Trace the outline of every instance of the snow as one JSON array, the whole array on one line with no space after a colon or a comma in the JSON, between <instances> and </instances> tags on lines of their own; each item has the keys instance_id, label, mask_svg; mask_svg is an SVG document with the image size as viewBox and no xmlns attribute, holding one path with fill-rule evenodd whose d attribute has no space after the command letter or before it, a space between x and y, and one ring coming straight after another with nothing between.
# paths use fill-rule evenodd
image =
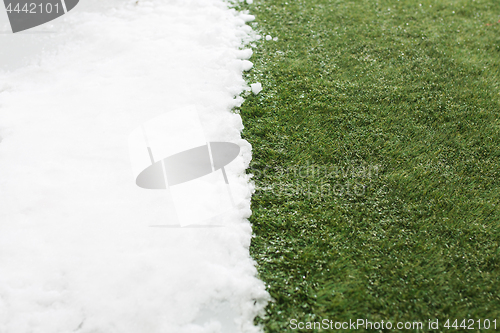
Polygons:
<instances>
[{"instance_id":1,"label":"snow","mask_svg":"<svg viewBox=\"0 0 500 333\"><path fill-rule=\"evenodd\" d=\"M261 332L252 319L262 310L269 298L263 283L256 278L256 270L248 250L251 238L250 199L253 189L244 171L251 158L251 145L241 139L242 119L232 109L244 102L239 94L247 88L241 73L251 68L251 50L240 49L257 37L246 24L253 16L235 11L221 0L150 1L86 0L66 15L29 33L0 35L0 236L0 332L12 333L25 332L136 333ZM135 128L154 118L184 108L196 108L207 140L237 143L241 148L239 156L226 167L235 208L215 218L213 226L178 227L169 214L173 205L166 190L146 190L136 186L129 153L129 136ZM205 200L194 195L193 208ZM4 16L0 29L8 31Z\"/></svg>"},{"instance_id":2,"label":"snow","mask_svg":"<svg viewBox=\"0 0 500 333\"><path fill-rule=\"evenodd\" d=\"M252 92L256 95L260 92L262 91L262 84L260 83L255 83L250 85L251 89Z\"/></svg>"}]
</instances>

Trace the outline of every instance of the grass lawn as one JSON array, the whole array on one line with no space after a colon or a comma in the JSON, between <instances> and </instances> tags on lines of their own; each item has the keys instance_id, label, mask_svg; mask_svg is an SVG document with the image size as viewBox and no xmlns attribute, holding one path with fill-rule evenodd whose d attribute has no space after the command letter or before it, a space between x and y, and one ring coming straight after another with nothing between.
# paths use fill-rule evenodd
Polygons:
<instances>
[{"instance_id":1,"label":"grass lawn","mask_svg":"<svg viewBox=\"0 0 500 333\"><path fill-rule=\"evenodd\" d=\"M274 300L267 308L267 316L255 320L265 326L265 332L320 332L328 330L291 330L290 320L306 321L364 319L372 321L424 321L439 319L441 332L446 319L496 319L500 331L500 25L500 0L440 1L334 0L256 0L252 5L239 5L258 18L251 25L264 36L278 37L277 41L259 40L253 56L254 68L247 75L248 83L261 82L264 90L257 95L249 95L239 111L245 124L244 136L253 146L253 159L250 171L257 188L252 200L254 237L250 251L257 263L260 276Z\"/></svg>"}]
</instances>

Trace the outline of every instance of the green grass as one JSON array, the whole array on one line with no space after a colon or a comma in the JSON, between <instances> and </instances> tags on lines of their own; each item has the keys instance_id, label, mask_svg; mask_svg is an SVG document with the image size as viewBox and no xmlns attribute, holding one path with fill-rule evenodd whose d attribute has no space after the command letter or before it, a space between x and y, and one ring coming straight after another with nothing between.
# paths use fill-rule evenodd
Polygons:
<instances>
[{"instance_id":1,"label":"green grass","mask_svg":"<svg viewBox=\"0 0 500 333\"><path fill-rule=\"evenodd\" d=\"M257 190L252 200L254 238L250 250L258 265L259 273L274 301L268 304L266 316L255 319L269 332L292 332L289 320L310 321L327 319L342 321L361 318L396 322L435 319L496 319L500 329L500 25L500 2L495 0L443 1L395 1L257 0L253 5L239 5L258 17L252 26L263 34L278 37L278 41L258 41L253 56L254 68L247 76L248 83L261 82L264 89L260 94L248 96L240 111L245 127L243 135L253 146L253 159L249 173L253 173Z\"/></svg>"}]
</instances>

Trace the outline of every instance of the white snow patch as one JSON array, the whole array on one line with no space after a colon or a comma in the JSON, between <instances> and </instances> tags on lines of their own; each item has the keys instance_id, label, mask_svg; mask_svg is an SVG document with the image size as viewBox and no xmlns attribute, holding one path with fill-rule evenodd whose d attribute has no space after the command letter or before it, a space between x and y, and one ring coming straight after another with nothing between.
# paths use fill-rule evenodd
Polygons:
<instances>
[{"instance_id":1,"label":"white snow patch","mask_svg":"<svg viewBox=\"0 0 500 333\"><path fill-rule=\"evenodd\" d=\"M253 53L252 49L245 49L237 52L237 55L238 59L246 60L250 59Z\"/></svg>"},{"instance_id":2,"label":"white snow patch","mask_svg":"<svg viewBox=\"0 0 500 333\"><path fill-rule=\"evenodd\" d=\"M241 60L241 70L245 71L249 71L253 66L253 63L247 60L243 60L242 62Z\"/></svg>"},{"instance_id":3,"label":"white snow patch","mask_svg":"<svg viewBox=\"0 0 500 333\"><path fill-rule=\"evenodd\" d=\"M245 170L251 158L251 146L239 136L243 127L241 117L230 110L244 102L239 95L246 87L241 72L251 69L250 52L238 50L252 40L253 33L246 24L251 15L238 13L221 0L149 1L83 1L65 16L41 28L55 31L47 41L45 54L41 46L26 49L12 42L10 50L32 64L12 63L12 71L0 72L0 205L0 332L157 333L260 332L252 320L269 299L263 283L256 278L256 270L248 251L252 234L249 222L252 188ZM164 113L193 105L200 111L206 137L212 141L228 141L241 145L241 155L226 167L237 209L215 220L220 228L151 228L150 225L168 225L166 191L146 190L136 187L129 160L128 137L131 131L142 123ZM28 43L42 34L25 35Z\"/></svg>"},{"instance_id":4,"label":"white snow patch","mask_svg":"<svg viewBox=\"0 0 500 333\"><path fill-rule=\"evenodd\" d=\"M256 95L260 92L262 91L262 84L260 83L255 83L250 85L251 87L251 91Z\"/></svg>"},{"instance_id":5,"label":"white snow patch","mask_svg":"<svg viewBox=\"0 0 500 333\"><path fill-rule=\"evenodd\" d=\"M241 13L240 16L245 22L250 22L255 20L255 16L253 15L252 15ZM250 4L252 3L251 1Z\"/></svg>"}]
</instances>

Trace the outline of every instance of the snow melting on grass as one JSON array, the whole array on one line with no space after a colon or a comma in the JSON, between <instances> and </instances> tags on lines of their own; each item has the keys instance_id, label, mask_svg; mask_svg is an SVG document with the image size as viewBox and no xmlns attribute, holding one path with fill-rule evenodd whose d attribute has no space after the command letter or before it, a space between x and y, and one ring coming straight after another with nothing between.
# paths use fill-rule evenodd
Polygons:
<instances>
[{"instance_id":1,"label":"snow melting on grass","mask_svg":"<svg viewBox=\"0 0 500 333\"><path fill-rule=\"evenodd\" d=\"M238 49L251 40L251 29L244 24L251 16L236 12L221 0L155 1L108 1L104 10L94 0L89 0L61 19L56 39L67 43L40 57L31 65L9 72L0 72L0 205L0 332L120 332L187 332L259 332L252 320L268 299L263 283L256 278L256 270L248 252L252 229L249 223L251 187L244 171L251 159L251 146L240 137L242 120L230 110L243 102L239 95L246 88L241 72L250 68L251 51ZM128 134L142 123L166 112L189 106L198 107L207 136L213 141L238 142L242 152L226 169L232 184L237 208L217 221L221 228L151 228L150 225L168 224L165 191L141 189L135 185L129 160Z\"/></svg>"}]
</instances>

